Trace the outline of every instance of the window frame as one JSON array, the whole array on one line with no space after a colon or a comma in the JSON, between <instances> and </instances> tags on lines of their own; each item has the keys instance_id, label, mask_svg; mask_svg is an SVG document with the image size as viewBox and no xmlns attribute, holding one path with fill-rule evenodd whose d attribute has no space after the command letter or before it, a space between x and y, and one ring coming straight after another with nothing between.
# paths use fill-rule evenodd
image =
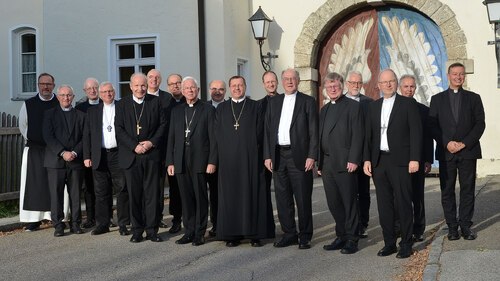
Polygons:
<instances>
[{"instance_id":1,"label":"window frame","mask_svg":"<svg viewBox=\"0 0 500 281\"><path fill-rule=\"evenodd\" d=\"M138 35L128 35L112 36L108 37L108 47L109 61L108 76L111 83L115 86L117 99L121 99L122 95L120 87L126 81L120 81L120 76L119 67L134 67L134 72L140 71L140 66L150 65L154 65L154 68L159 69L160 55L160 49L159 47L160 43L159 34L140 34ZM119 46L123 45L134 44L135 53L139 51L139 44L154 43L154 57L149 58L119 59Z\"/></svg>"},{"instance_id":2,"label":"window frame","mask_svg":"<svg viewBox=\"0 0 500 281\"><path fill-rule=\"evenodd\" d=\"M35 36L35 76L36 80L40 72L40 54L39 33L36 27L29 25L22 25L11 28L9 35L9 47L10 59L9 66L10 96L12 101L24 101L34 96L38 91L37 85L34 92L22 92L23 87L22 82L23 75L22 68L22 38L24 35L31 34Z\"/></svg>"}]
</instances>

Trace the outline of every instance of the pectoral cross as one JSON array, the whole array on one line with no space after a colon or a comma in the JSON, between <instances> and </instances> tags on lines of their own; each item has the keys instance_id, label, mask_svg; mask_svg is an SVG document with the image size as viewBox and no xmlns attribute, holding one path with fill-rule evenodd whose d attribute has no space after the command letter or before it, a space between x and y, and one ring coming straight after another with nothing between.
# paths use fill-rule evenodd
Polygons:
<instances>
[{"instance_id":1,"label":"pectoral cross","mask_svg":"<svg viewBox=\"0 0 500 281\"><path fill-rule=\"evenodd\" d=\"M136 125L137 135L141 134L140 133L140 129L142 129L142 127L138 124Z\"/></svg>"},{"instance_id":2,"label":"pectoral cross","mask_svg":"<svg viewBox=\"0 0 500 281\"><path fill-rule=\"evenodd\" d=\"M187 138L189 133L191 132L189 128L185 130L185 138Z\"/></svg>"},{"instance_id":3,"label":"pectoral cross","mask_svg":"<svg viewBox=\"0 0 500 281\"><path fill-rule=\"evenodd\" d=\"M237 130L239 126L240 126L238 122L237 122L233 125L235 128L235 130Z\"/></svg>"},{"instance_id":4,"label":"pectoral cross","mask_svg":"<svg viewBox=\"0 0 500 281\"><path fill-rule=\"evenodd\" d=\"M108 132L111 132L112 130L112 126L110 125L109 124L107 128Z\"/></svg>"}]
</instances>

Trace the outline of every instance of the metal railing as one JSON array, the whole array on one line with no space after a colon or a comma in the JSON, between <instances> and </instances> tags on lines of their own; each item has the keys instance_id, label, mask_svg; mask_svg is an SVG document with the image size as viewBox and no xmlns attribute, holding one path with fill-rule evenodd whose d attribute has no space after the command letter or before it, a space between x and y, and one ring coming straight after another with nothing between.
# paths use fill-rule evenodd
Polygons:
<instances>
[{"instance_id":1,"label":"metal railing","mask_svg":"<svg viewBox=\"0 0 500 281\"><path fill-rule=\"evenodd\" d=\"M18 118L2 112L0 115L0 201L18 199L19 197L20 178L21 170L22 157L24 146L24 140L18 128L19 122Z\"/></svg>"}]
</instances>

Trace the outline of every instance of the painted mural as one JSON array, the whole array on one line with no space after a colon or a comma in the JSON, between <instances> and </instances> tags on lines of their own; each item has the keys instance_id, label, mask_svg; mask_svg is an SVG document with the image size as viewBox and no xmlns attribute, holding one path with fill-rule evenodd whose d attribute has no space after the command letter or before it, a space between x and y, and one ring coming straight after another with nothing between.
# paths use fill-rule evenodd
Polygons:
<instances>
[{"instance_id":1,"label":"painted mural","mask_svg":"<svg viewBox=\"0 0 500 281\"><path fill-rule=\"evenodd\" d=\"M324 43L320 53L319 69L321 78L329 72L337 72L345 77L348 72L355 70L363 74L364 83L362 93L376 99L380 96L377 84L377 78L380 71L386 68L394 69L398 77L405 74L413 74L417 80L417 90L415 97L418 102L429 105L431 97L447 87L446 66L447 57L445 45L438 26L430 19L416 11L400 8L385 8L361 11L347 18L335 26ZM321 100L328 99L320 87L322 95Z\"/></svg>"}]
</instances>

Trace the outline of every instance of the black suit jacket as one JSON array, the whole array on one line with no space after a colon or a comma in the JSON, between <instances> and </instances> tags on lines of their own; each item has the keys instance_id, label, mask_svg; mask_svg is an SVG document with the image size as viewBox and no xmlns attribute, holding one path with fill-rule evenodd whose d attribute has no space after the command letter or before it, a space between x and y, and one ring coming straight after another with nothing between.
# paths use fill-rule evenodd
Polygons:
<instances>
[{"instance_id":1,"label":"black suit jacket","mask_svg":"<svg viewBox=\"0 0 500 281\"><path fill-rule=\"evenodd\" d=\"M320 148L318 169L322 171L324 163L325 154L329 155L328 159L332 162L326 164L336 172L347 171L347 163L350 162L360 165L362 158L362 153L364 136L363 117L361 111L360 104L356 101L342 95L337 101L335 105L328 103L321 109L319 123L319 142ZM322 137L329 134L327 147L323 147ZM335 107L334 115L328 115L333 118L326 118L329 110Z\"/></svg>"},{"instance_id":2,"label":"black suit jacket","mask_svg":"<svg viewBox=\"0 0 500 281\"><path fill-rule=\"evenodd\" d=\"M395 93L395 101L389 118L389 122L387 130L387 136L390 153L391 161L394 165L403 166L408 166L410 161L420 161L422 148L422 126L417 103L413 98L408 98ZM366 120L366 128L365 147L363 153L363 157L364 161L371 161L373 168L378 165L380 153L381 129L381 113L383 97L369 104L369 108Z\"/></svg>"},{"instance_id":3,"label":"black suit jacket","mask_svg":"<svg viewBox=\"0 0 500 281\"><path fill-rule=\"evenodd\" d=\"M143 112L142 120L147 120L148 126L142 126L142 131L147 137L143 140L138 139L136 128L135 111L133 104L134 102L132 95L122 98L116 106L115 113L115 120L116 136L119 149L119 157L120 167L124 169L128 168L134 163L136 155L134 151L140 141L148 140L152 142L154 147L148 151L145 155L152 160L160 161L162 157L158 147L164 139L164 132L166 124L166 120L160 99L155 96L146 94L144 98L145 105Z\"/></svg>"},{"instance_id":4,"label":"black suit jacket","mask_svg":"<svg viewBox=\"0 0 500 281\"><path fill-rule=\"evenodd\" d=\"M99 105L95 106L89 108L87 112L85 125L83 139L83 159L91 159L92 163L92 169L96 169L99 167L101 159L101 154L103 135L102 129L103 119L103 113L104 103L99 103ZM115 110L118 103L118 101L115 101ZM114 132L116 133L116 129Z\"/></svg>"},{"instance_id":5,"label":"black suit jacket","mask_svg":"<svg viewBox=\"0 0 500 281\"><path fill-rule=\"evenodd\" d=\"M215 112L215 108L210 104L198 100L195 106L196 111L190 126L190 133L188 139L190 146L190 155L191 159L189 161L192 165L191 169L196 173L204 173L208 164L217 164L217 149L214 130ZM175 173L185 173L184 169L185 153L185 109L189 106L185 103L182 105L178 106L173 109L171 116L172 123L169 130L167 145L167 165L174 165Z\"/></svg>"},{"instance_id":6,"label":"black suit jacket","mask_svg":"<svg viewBox=\"0 0 500 281\"><path fill-rule=\"evenodd\" d=\"M77 158L70 162L67 162L68 166L73 169L78 169L83 168L83 134L85 119L85 114L78 110L72 109L74 116L73 124L67 124L63 111L60 106L57 106L44 112L43 135L44 139L47 145L46 147L44 161L44 167L51 168L64 168L66 161L59 155L64 151L73 151L77 153Z\"/></svg>"},{"instance_id":7,"label":"black suit jacket","mask_svg":"<svg viewBox=\"0 0 500 281\"><path fill-rule=\"evenodd\" d=\"M298 91L297 93L290 129L290 135L292 155L296 166L299 170L304 169L306 158L318 159L318 111L315 99ZM273 163L276 163L276 153L275 149L278 142L278 131L283 103L285 94L281 94L268 100L265 121L264 154L264 159L271 159Z\"/></svg>"},{"instance_id":8,"label":"black suit jacket","mask_svg":"<svg viewBox=\"0 0 500 281\"><path fill-rule=\"evenodd\" d=\"M88 99L87 99L83 102L77 103L75 107L75 109L79 110L85 113L86 113L89 108L96 106L96 105L91 105L88 101ZM101 105L103 103L101 99L99 97L99 103L98 105Z\"/></svg>"},{"instance_id":9,"label":"black suit jacket","mask_svg":"<svg viewBox=\"0 0 500 281\"><path fill-rule=\"evenodd\" d=\"M481 152L480 139L485 129L485 115L483 105L480 96L476 93L461 89L462 96L459 113L459 121L456 122L452 113L449 97L449 89L433 96L431 99L429 114L429 124L433 137L436 141L437 145L436 150L436 159L443 161L449 161L455 156L446 149L447 145L451 140L465 143L465 148L456 154L466 159L479 159L482 157Z\"/></svg>"},{"instance_id":10,"label":"black suit jacket","mask_svg":"<svg viewBox=\"0 0 500 281\"><path fill-rule=\"evenodd\" d=\"M434 159L433 155L434 153L434 145L433 140L428 122L429 108L425 105L417 102L418 106L421 120L423 132L423 142L421 162L433 163Z\"/></svg>"}]
</instances>

